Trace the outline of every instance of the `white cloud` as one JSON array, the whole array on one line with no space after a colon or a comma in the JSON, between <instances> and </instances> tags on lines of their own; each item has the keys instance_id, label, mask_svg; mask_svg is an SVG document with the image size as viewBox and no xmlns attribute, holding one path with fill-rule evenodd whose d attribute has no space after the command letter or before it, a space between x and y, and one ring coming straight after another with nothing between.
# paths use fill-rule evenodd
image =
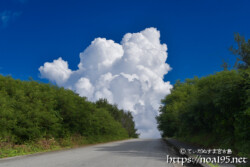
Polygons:
<instances>
[{"instance_id":1,"label":"white cloud","mask_svg":"<svg viewBox=\"0 0 250 167\"><path fill-rule=\"evenodd\" d=\"M76 93L80 94L81 96L90 97L88 98L92 99L93 93L94 92L94 88L90 82L91 81L87 78L86 78L83 77L79 79L75 85L76 91Z\"/></svg>"},{"instance_id":2,"label":"white cloud","mask_svg":"<svg viewBox=\"0 0 250 167\"><path fill-rule=\"evenodd\" d=\"M68 64L65 60L64 62L61 57L56 60L55 60L51 63L48 62L43 65L45 66L41 66L39 69L42 78L46 78L53 82L54 82L58 85L62 86L68 79L72 73L72 71L68 68Z\"/></svg>"},{"instance_id":3,"label":"white cloud","mask_svg":"<svg viewBox=\"0 0 250 167\"><path fill-rule=\"evenodd\" d=\"M46 78L56 83L61 86L74 90L82 96L86 96L89 100L94 101L98 100L100 98L107 98L109 102L118 104L116 105L121 108L132 111L136 122L136 126L141 134L141 137L159 137L155 118L158 114L158 109L160 105L160 101L165 95L170 93L172 86L169 82L164 82L163 78L171 69L169 65L165 62L167 58L167 45L160 43L160 32L154 28L148 28L138 33L129 33L125 34L120 44L116 43L112 40L108 40L104 38L96 38L80 55L80 62L76 71L71 71L68 67L68 63L60 58L50 63L46 63L39 68L42 77Z\"/></svg>"},{"instance_id":4,"label":"white cloud","mask_svg":"<svg viewBox=\"0 0 250 167\"><path fill-rule=\"evenodd\" d=\"M22 13L23 12L14 12L6 10L6 11L1 12L0 15L0 26L4 27L8 26L9 23L16 20Z\"/></svg>"}]
</instances>

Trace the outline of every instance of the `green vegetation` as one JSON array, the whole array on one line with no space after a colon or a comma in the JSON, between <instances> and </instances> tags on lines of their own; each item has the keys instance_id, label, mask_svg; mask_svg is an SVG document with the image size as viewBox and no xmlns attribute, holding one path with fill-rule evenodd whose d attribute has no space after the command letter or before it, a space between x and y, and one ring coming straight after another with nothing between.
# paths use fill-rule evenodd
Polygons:
<instances>
[{"instance_id":1,"label":"green vegetation","mask_svg":"<svg viewBox=\"0 0 250 167\"><path fill-rule=\"evenodd\" d=\"M238 57L234 70L229 70L225 68L225 70L209 76L200 78L186 79L184 83L177 81L170 93L172 94L166 96L162 101L162 105L160 108L160 114L157 118L158 123L158 127L162 132L163 137L175 137L187 141L207 146L227 148L233 149L233 152L239 155L249 156L250 152L250 67L250 40L247 42L237 34L235 38L238 45L237 49L230 48ZM228 67L224 62L223 67Z\"/></svg>"},{"instance_id":2,"label":"green vegetation","mask_svg":"<svg viewBox=\"0 0 250 167\"><path fill-rule=\"evenodd\" d=\"M219 165L210 163L208 165L212 167L219 167Z\"/></svg>"},{"instance_id":3,"label":"green vegetation","mask_svg":"<svg viewBox=\"0 0 250 167\"><path fill-rule=\"evenodd\" d=\"M124 110L119 110L116 105L110 105L106 99L100 99L94 104L96 104L98 108L104 108L108 111L109 111L111 115L112 115L114 119L122 124L123 128L125 128L127 130L129 137L134 138L138 138L139 134L136 133L135 124L133 121L133 117L131 112L130 111L126 112L122 111Z\"/></svg>"},{"instance_id":4,"label":"green vegetation","mask_svg":"<svg viewBox=\"0 0 250 167\"><path fill-rule=\"evenodd\" d=\"M95 103L87 101L85 97L81 97L72 91L49 84L44 84L33 81L25 81L15 80L10 77L5 77L0 75L0 157L5 157L43 151L44 150L53 150L65 147L71 147L79 145L118 140L134 137L138 137L136 131L131 113L120 110L114 105L109 104L104 98Z\"/></svg>"}]
</instances>

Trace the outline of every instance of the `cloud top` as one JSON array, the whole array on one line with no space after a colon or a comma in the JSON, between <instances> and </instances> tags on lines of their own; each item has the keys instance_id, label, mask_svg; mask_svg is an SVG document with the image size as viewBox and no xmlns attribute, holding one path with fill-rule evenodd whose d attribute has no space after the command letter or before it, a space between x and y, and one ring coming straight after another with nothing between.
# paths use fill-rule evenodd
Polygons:
<instances>
[{"instance_id":1,"label":"cloud top","mask_svg":"<svg viewBox=\"0 0 250 167\"><path fill-rule=\"evenodd\" d=\"M104 38L96 38L80 55L80 62L78 66L78 70L73 71L68 68L68 63L60 58L50 63L47 62L39 68L41 75L41 77L46 78L60 86L73 90L81 96L86 96L89 100L94 101L98 100L100 98L106 98L109 102L117 104L119 108L132 111L134 116L136 125L142 138L155 137L160 137L159 133L156 127L156 123L155 116L158 115L158 109L160 105L160 101L165 95L170 93L172 86L169 82L163 82L164 75L168 73L171 69L169 65L166 63L167 55L167 45L160 43L160 32L155 28L149 28L137 33L129 33L125 34L120 44L116 43L112 40L108 40Z\"/></svg>"}]
</instances>

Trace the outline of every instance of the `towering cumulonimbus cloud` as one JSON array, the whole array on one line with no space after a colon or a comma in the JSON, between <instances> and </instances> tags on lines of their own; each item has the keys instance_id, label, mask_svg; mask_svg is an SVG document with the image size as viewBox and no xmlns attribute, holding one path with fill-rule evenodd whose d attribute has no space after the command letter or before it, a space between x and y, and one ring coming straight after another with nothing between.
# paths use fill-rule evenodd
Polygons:
<instances>
[{"instance_id":1,"label":"towering cumulonimbus cloud","mask_svg":"<svg viewBox=\"0 0 250 167\"><path fill-rule=\"evenodd\" d=\"M160 137L155 118L158 114L158 110L160 105L161 100L165 95L169 94L172 86L169 82L164 82L163 78L171 69L169 65L166 63L167 55L167 45L160 43L160 32L155 28L148 28L138 33L129 33L125 34L120 44L116 43L112 40L108 40L104 38L97 38L92 41L91 45L86 48L80 55L80 62L78 66L78 70L73 71L68 68L68 63L60 58L51 62L47 62L39 68L41 75L41 77L46 78L60 86L73 90L81 96L86 96L90 101L95 101L101 98L105 98L111 103L117 104L119 108L132 111L138 131L141 135L139 136L143 138Z\"/></svg>"}]
</instances>

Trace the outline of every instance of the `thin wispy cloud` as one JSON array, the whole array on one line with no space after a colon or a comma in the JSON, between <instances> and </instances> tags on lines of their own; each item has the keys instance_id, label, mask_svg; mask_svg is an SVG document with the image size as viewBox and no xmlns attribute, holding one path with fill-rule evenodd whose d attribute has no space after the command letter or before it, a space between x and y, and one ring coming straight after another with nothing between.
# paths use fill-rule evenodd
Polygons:
<instances>
[{"instance_id":1,"label":"thin wispy cloud","mask_svg":"<svg viewBox=\"0 0 250 167\"><path fill-rule=\"evenodd\" d=\"M0 12L0 28L4 28L8 27L8 26L22 15L22 10L20 9L20 4L26 4L29 1L27 0L11 0L10 6L12 6L12 7L4 9L4 7ZM22 6L24 5L21 5Z\"/></svg>"},{"instance_id":2,"label":"thin wispy cloud","mask_svg":"<svg viewBox=\"0 0 250 167\"><path fill-rule=\"evenodd\" d=\"M20 11L16 12L15 10L15 12L7 10L6 10L0 13L0 26L4 28L8 26L11 22L15 21L17 18L21 16L22 12L18 12Z\"/></svg>"}]
</instances>

